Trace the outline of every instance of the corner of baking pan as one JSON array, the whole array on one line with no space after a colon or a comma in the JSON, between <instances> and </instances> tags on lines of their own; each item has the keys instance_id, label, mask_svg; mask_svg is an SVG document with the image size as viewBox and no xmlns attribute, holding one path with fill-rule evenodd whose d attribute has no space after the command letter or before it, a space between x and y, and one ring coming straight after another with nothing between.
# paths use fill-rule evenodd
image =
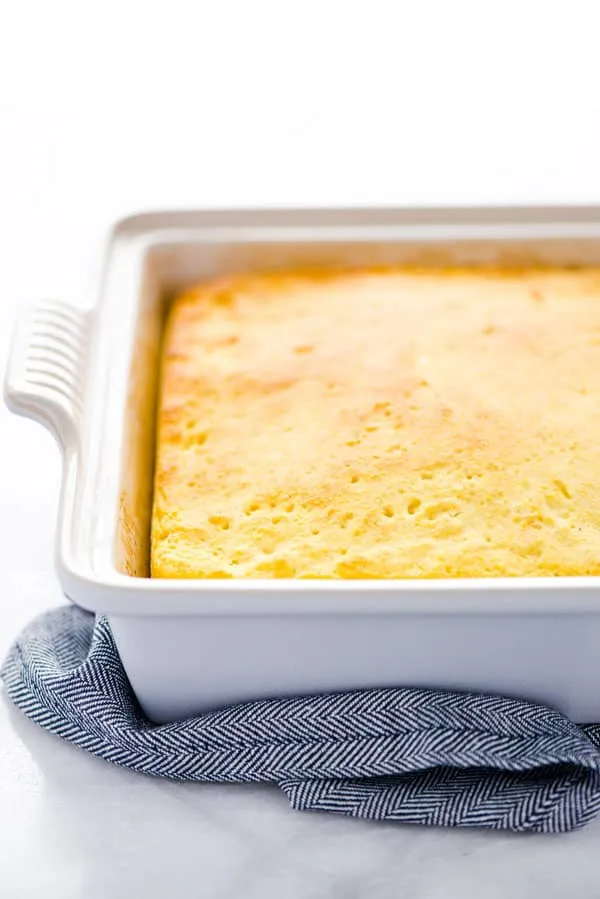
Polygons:
<instances>
[{"instance_id":1,"label":"corner of baking pan","mask_svg":"<svg viewBox=\"0 0 600 899\"><path fill-rule=\"evenodd\" d=\"M115 569L96 571L82 559L74 560L65 544L58 556L59 575L67 596L78 605L96 612L135 617L154 616L250 615L443 614L464 613L482 615L505 613L533 614L596 613L600 612L600 578L517 579L486 581L392 581L382 582L286 581L161 581L122 575ZM419 224L425 226L449 219L460 226L503 222L508 224L547 223L600 226L600 208L595 206L559 207L504 207L347 209L201 210L145 211L123 218L112 227L109 248L130 238L151 239L156 233L188 227L268 226L327 225L343 228L350 223L369 225Z\"/></svg>"}]
</instances>

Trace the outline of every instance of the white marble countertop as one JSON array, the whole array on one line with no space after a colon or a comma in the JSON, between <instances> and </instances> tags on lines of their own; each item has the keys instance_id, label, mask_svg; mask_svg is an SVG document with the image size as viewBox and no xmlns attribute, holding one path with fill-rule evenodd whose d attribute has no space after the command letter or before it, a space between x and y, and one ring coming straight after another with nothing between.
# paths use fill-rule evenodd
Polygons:
<instances>
[{"instance_id":1,"label":"white marble countertop","mask_svg":"<svg viewBox=\"0 0 600 899\"><path fill-rule=\"evenodd\" d=\"M180 27L190 4L169 3L169 26L150 4L106 2L97 10L66 0L14 4L0 38L0 232L1 244L0 363L6 355L12 321L19 306L44 296L76 302L93 294L105 231L118 216L146 208L217 205L499 202L600 202L600 111L597 24L589 19L593 5L535 3L474 4L418 4L394 23L381 18L394 4L370 4L368 21L344 12L343 28L332 44L337 13L322 3L315 30L312 4L304 3L284 21L274 2L195 4L191 27ZM12 899L145 896L260 897L409 897L413 899L600 897L600 820L574 835L550 837L427 830L292 813L284 796L272 788L175 785L130 774L77 751L30 724L0 697L0 896ZM0 654L30 617L62 599L53 571L52 546L60 462L51 438L34 425L0 410L0 551L1 555Z\"/></svg>"}]
</instances>

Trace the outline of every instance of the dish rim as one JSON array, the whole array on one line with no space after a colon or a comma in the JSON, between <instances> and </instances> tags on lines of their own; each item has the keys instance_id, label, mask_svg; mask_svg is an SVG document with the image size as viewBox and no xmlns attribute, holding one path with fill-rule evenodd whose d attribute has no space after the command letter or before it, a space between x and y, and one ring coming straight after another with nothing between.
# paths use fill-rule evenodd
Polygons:
<instances>
[{"instance_id":1,"label":"dish rim","mask_svg":"<svg viewBox=\"0 0 600 899\"><path fill-rule=\"evenodd\" d=\"M114 427L118 407L123 414L129 374L125 366L133 350L115 367L115 353L131 344L144 263L151 251L188 242L208 248L224 242L305 242L402 240L416 244L460 241L597 240L600 265L600 206L463 207L236 210L192 210L138 213L118 221L110 233L98 298L94 308L80 313L88 334L93 332L82 380L85 409L73 428L62 425L53 427L42 400L34 407L8 366L6 400L14 411L39 419L55 433L62 447L64 464L56 551L57 569L67 597L85 609L128 616L237 615L506 614L587 614L600 612L600 577L355 580L241 579L154 579L123 574L106 561L92 565L90 559L100 555L85 544L92 530L83 513L102 495L98 516L90 516L100 528L106 547L115 534L118 503L115 453L122 452L124 421L118 441L112 441L110 466L99 450L110 421ZM113 471L104 488L88 472L92 467L97 473L103 465ZM107 409L108 381L118 386L119 400ZM117 304L122 316L116 336L112 325ZM14 356L23 355L23 346L15 348Z\"/></svg>"}]
</instances>

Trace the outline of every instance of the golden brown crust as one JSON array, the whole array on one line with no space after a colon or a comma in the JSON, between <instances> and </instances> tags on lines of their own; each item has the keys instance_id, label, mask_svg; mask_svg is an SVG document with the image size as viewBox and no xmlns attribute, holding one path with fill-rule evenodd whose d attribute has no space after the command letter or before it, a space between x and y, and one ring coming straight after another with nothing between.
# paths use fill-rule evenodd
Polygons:
<instances>
[{"instance_id":1,"label":"golden brown crust","mask_svg":"<svg viewBox=\"0 0 600 899\"><path fill-rule=\"evenodd\" d=\"M409 269L248 275L199 286L177 298L169 315L164 348L152 532L153 577L322 577L326 578L471 577L600 574L600 469L600 270L531 269L509 271Z\"/></svg>"}]
</instances>

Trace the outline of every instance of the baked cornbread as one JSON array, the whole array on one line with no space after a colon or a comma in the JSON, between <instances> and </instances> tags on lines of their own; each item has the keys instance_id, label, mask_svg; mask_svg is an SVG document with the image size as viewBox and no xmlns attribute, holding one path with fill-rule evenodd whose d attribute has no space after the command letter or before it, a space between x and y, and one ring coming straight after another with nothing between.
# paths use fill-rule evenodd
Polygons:
<instances>
[{"instance_id":1,"label":"baked cornbread","mask_svg":"<svg viewBox=\"0 0 600 899\"><path fill-rule=\"evenodd\" d=\"M425 270L413 269L249 275L201 285L175 298L165 334L158 419L157 452L151 546L153 578L420 578L574 575L600 574L600 270L532 269L506 271L487 269Z\"/></svg>"}]
</instances>

